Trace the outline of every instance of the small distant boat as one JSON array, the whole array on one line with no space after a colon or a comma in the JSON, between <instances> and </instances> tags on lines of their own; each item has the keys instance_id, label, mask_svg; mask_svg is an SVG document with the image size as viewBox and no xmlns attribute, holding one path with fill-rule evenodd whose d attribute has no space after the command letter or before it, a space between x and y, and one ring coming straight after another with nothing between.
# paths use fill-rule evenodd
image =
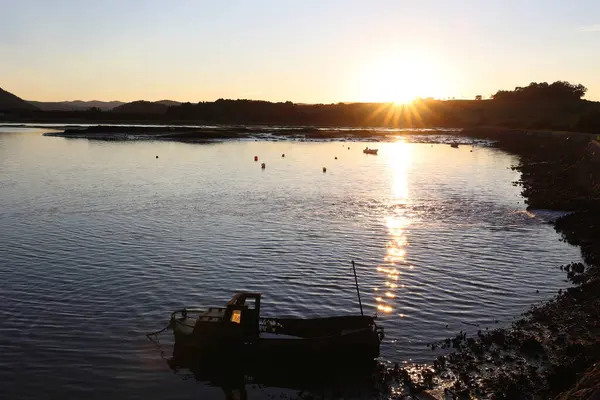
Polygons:
<instances>
[{"instance_id":1,"label":"small distant boat","mask_svg":"<svg viewBox=\"0 0 600 400\"><path fill-rule=\"evenodd\" d=\"M368 154L377 155L378 153L378 149L369 149L367 146L363 151L363 153Z\"/></svg>"},{"instance_id":2,"label":"small distant boat","mask_svg":"<svg viewBox=\"0 0 600 400\"><path fill-rule=\"evenodd\" d=\"M454 148L458 148L459 146L459 144L457 143L451 143L450 146Z\"/></svg>"}]
</instances>

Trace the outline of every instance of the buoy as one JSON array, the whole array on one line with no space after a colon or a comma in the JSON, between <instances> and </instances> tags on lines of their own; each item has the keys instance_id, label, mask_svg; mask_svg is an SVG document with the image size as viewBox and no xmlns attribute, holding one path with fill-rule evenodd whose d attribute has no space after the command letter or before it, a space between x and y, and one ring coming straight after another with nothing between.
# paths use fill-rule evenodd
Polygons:
<instances>
[{"instance_id":1,"label":"buoy","mask_svg":"<svg viewBox=\"0 0 600 400\"><path fill-rule=\"evenodd\" d=\"M264 163L262 163L261 166L262 169L265 169L266 168L266 164Z\"/></svg>"},{"instance_id":2,"label":"buoy","mask_svg":"<svg viewBox=\"0 0 600 400\"><path fill-rule=\"evenodd\" d=\"M157 159L160 157L156 156Z\"/></svg>"},{"instance_id":3,"label":"buoy","mask_svg":"<svg viewBox=\"0 0 600 400\"><path fill-rule=\"evenodd\" d=\"M258 156L254 156L254 160L255 162L258 161Z\"/></svg>"},{"instance_id":4,"label":"buoy","mask_svg":"<svg viewBox=\"0 0 600 400\"><path fill-rule=\"evenodd\" d=\"M333 158L336 160L339 158L335 157Z\"/></svg>"},{"instance_id":5,"label":"buoy","mask_svg":"<svg viewBox=\"0 0 600 400\"><path fill-rule=\"evenodd\" d=\"M282 157L285 157L285 154L282 154Z\"/></svg>"},{"instance_id":6,"label":"buoy","mask_svg":"<svg viewBox=\"0 0 600 400\"><path fill-rule=\"evenodd\" d=\"M325 166L324 168L323 166L323 173L325 173L327 171Z\"/></svg>"},{"instance_id":7,"label":"buoy","mask_svg":"<svg viewBox=\"0 0 600 400\"><path fill-rule=\"evenodd\" d=\"M350 150L350 147L348 147L348 150Z\"/></svg>"}]
</instances>

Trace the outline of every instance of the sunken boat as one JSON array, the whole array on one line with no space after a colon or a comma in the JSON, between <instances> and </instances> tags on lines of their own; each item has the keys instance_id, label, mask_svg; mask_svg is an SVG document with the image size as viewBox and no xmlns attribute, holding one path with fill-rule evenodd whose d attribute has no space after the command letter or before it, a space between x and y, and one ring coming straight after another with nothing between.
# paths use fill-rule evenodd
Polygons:
<instances>
[{"instance_id":1,"label":"sunken boat","mask_svg":"<svg viewBox=\"0 0 600 400\"><path fill-rule=\"evenodd\" d=\"M179 349L207 355L231 355L248 359L259 358L263 360L293 360L311 358L320 359L332 357L338 360L357 361L367 361L379 357L380 344L384 336L384 330L375 323L376 316L363 316L361 304L361 315L349 315L313 318L278 318L261 316L261 293L249 292L241 292L233 295L224 307L211 307L205 310L189 308L185 308L172 313L169 325L173 332L176 344Z\"/></svg>"}]
</instances>

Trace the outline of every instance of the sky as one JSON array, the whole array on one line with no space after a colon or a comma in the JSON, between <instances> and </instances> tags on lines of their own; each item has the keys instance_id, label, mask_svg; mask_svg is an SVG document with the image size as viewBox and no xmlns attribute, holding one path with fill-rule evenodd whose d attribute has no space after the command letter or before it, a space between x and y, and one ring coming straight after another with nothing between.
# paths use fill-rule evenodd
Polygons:
<instances>
[{"instance_id":1,"label":"sky","mask_svg":"<svg viewBox=\"0 0 600 400\"><path fill-rule=\"evenodd\" d=\"M326 103L360 101L405 101L415 97L460 98L488 97L500 89L509 89L535 82L564 80L585 85L588 89L587 99L600 101L600 0L321 0L227 0L217 1L187 0L0 0L0 87L28 100L49 101L78 100L141 100L211 101L221 98L242 98L303 103Z\"/></svg>"}]
</instances>

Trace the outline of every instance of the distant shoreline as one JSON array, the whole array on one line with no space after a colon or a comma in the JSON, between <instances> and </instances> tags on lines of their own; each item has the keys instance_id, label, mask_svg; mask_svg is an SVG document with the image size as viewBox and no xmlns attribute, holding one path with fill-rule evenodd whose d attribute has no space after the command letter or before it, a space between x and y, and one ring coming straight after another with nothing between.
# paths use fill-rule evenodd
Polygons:
<instances>
[{"instance_id":1,"label":"distant shoreline","mask_svg":"<svg viewBox=\"0 0 600 400\"><path fill-rule=\"evenodd\" d=\"M47 133L46 136L55 136L69 138L82 138L86 139L119 141L120 140L155 140L189 142L197 142L217 140L254 139L274 139L283 138L312 140L325 139L363 139L379 140L404 134L419 135L445 135L458 134L460 130L443 128L427 129L408 129L396 130L381 128L365 128L298 126L252 125L231 126L229 125L215 126L119 126L98 125L85 127L79 126L66 127L62 132Z\"/></svg>"},{"instance_id":2,"label":"distant shoreline","mask_svg":"<svg viewBox=\"0 0 600 400\"><path fill-rule=\"evenodd\" d=\"M306 125L234 124L189 125L149 124L88 124L52 123L0 123L0 128L5 127L17 128L25 127L56 130L44 134L45 136L114 141L153 140L187 142L200 142L220 140L253 139L264 140L283 138L302 140L336 139L343 140L372 140L379 141L405 135L440 135L492 140L505 140L515 135L519 136L523 135L541 137L568 137L574 140L588 141L594 138L594 134L582 132L522 129L487 126L456 128L439 127L423 128L340 127Z\"/></svg>"}]
</instances>

